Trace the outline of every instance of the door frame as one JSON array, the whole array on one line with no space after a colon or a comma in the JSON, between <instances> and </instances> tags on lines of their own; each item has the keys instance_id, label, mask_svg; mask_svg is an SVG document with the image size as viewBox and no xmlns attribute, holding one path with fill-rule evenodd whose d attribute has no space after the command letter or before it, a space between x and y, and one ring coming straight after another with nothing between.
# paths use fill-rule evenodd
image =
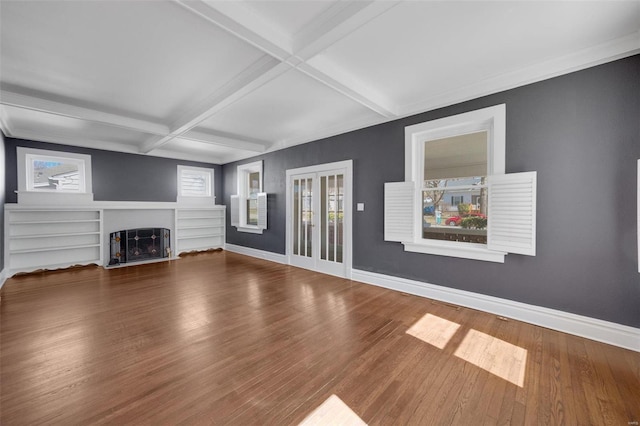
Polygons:
<instances>
[{"instance_id":1,"label":"door frame","mask_svg":"<svg viewBox=\"0 0 640 426\"><path fill-rule=\"evenodd\" d=\"M327 163L304 167L286 170L286 254L287 264L291 265L291 261L293 252L293 248L291 239L293 234L292 205L293 191L291 183L292 176L300 174L317 173L332 171L339 169L344 169L344 231L343 250L344 278L351 279L352 271L352 250L353 246L352 233L353 189L353 160L346 160L337 162ZM316 255L319 250L313 250ZM314 216L319 218L319 214ZM318 272L327 273L323 271Z\"/></svg>"}]
</instances>

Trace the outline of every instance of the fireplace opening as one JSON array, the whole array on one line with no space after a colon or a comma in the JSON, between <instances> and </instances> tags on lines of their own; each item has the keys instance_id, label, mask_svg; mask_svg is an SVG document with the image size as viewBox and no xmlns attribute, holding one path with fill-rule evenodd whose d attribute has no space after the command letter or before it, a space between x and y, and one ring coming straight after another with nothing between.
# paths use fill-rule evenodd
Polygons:
<instances>
[{"instance_id":1,"label":"fireplace opening","mask_svg":"<svg viewBox=\"0 0 640 426\"><path fill-rule=\"evenodd\" d=\"M114 265L156 259L166 258L171 256L170 241L170 230L165 228L139 228L137 229L125 230L114 232L110 234L110 258L109 265Z\"/></svg>"}]
</instances>

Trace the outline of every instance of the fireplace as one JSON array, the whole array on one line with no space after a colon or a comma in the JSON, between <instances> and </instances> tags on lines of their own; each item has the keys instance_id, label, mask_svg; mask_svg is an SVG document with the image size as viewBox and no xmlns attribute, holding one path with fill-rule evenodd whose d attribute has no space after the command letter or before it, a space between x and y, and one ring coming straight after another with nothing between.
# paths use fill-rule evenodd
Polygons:
<instances>
[{"instance_id":1,"label":"fireplace","mask_svg":"<svg viewBox=\"0 0 640 426\"><path fill-rule=\"evenodd\" d=\"M163 228L140 228L120 231L110 233L110 265L166 258L171 256L170 239L170 230Z\"/></svg>"}]
</instances>

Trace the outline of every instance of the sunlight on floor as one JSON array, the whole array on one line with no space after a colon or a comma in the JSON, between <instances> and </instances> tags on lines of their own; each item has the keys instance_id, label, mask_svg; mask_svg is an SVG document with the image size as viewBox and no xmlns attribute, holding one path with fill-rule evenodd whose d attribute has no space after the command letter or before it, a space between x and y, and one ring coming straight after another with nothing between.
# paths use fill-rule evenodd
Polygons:
<instances>
[{"instance_id":1,"label":"sunlight on floor","mask_svg":"<svg viewBox=\"0 0 640 426\"><path fill-rule=\"evenodd\" d=\"M419 339L440 349L443 349L456 332L461 325L447 320L431 314L426 314L409 328L406 333Z\"/></svg>"},{"instance_id":2,"label":"sunlight on floor","mask_svg":"<svg viewBox=\"0 0 640 426\"><path fill-rule=\"evenodd\" d=\"M527 355L527 350L499 339L472 329L467 334L459 346L455 353L456 356L508 381L523 388Z\"/></svg>"},{"instance_id":3,"label":"sunlight on floor","mask_svg":"<svg viewBox=\"0 0 640 426\"><path fill-rule=\"evenodd\" d=\"M298 426L319 426L332 425L355 426L367 426L365 422L361 420L359 416L352 411L340 398L335 395L331 395L324 403L317 408L302 421Z\"/></svg>"}]
</instances>

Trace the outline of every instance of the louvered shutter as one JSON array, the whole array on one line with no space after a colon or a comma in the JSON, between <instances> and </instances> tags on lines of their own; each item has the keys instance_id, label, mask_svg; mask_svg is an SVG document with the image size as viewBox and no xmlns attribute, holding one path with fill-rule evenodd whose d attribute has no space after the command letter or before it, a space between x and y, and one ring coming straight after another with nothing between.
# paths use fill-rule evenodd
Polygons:
<instances>
[{"instance_id":1,"label":"louvered shutter","mask_svg":"<svg viewBox=\"0 0 640 426\"><path fill-rule=\"evenodd\" d=\"M414 203L415 196L414 191L414 182L396 182L392 183L385 183L384 198L384 241L407 242L413 242L414 228Z\"/></svg>"},{"instance_id":2,"label":"louvered shutter","mask_svg":"<svg viewBox=\"0 0 640 426\"><path fill-rule=\"evenodd\" d=\"M240 225L239 196L237 195L231 195L230 200L230 216L231 226L239 227Z\"/></svg>"},{"instance_id":3,"label":"louvered shutter","mask_svg":"<svg viewBox=\"0 0 640 426\"><path fill-rule=\"evenodd\" d=\"M262 229L267 229L267 193L257 193L257 203L258 217L257 226Z\"/></svg>"},{"instance_id":4,"label":"louvered shutter","mask_svg":"<svg viewBox=\"0 0 640 426\"><path fill-rule=\"evenodd\" d=\"M489 176L488 181L489 185L488 204L489 217L487 232L487 247L491 250L535 256L536 252L536 194L537 172L532 172L519 173Z\"/></svg>"}]
</instances>

